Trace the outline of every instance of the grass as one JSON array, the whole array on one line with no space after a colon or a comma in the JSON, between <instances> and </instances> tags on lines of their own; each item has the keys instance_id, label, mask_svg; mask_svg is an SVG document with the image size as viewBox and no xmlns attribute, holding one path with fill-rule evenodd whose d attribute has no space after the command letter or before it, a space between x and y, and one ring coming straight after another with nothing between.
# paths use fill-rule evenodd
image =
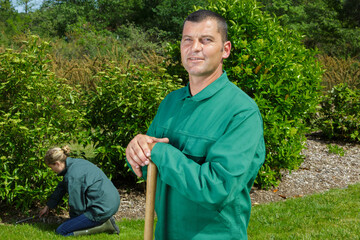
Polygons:
<instances>
[{"instance_id":1,"label":"grass","mask_svg":"<svg viewBox=\"0 0 360 240\"><path fill-rule=\"evenodd\" d=\"M313 195L302 198L292 199L287 201L261 205L254 207L252 213L248 231L249 239L360 239L360 184L350 186L346 189L331 190L327 192Z\"/></svg>"},{"instance_id":2,"label":"grass","mask_svg":"<svg viewBox=\"0 0 360 240\"><path fill-rule=\"evenodd\" d=\"M299 239L303 240L308 239L360 239L360 183L352 185L345 189L336 189L325 192L301 198L292 199L282 202L278 202L260 205L253 207L250 221L248 231L249 240L258 239L264 240L265 239ZM64 239L60 236L57 236L54 232L56 225L42 224L24 224L22 225L0 225L0 239L4 240L31 239ZM124 219L118 223L121 232L120 236L116 235L102 234L76 237L76 239L117 239L130 240L143 239L143 232L144 220L130 220Z\"/></svg>"},{"instance_id":3,"label":"grass","mask_svg":"<svg viewBox=\"0 0 360 240\"><path fill-rule=\"evenodd\" d=\"M36 223L38 224L4 225L0 225L0 240L22 240L27 239L48 240L65 239L61 236L54 233L58 225L50 224ZM120 235L104 233L84 236L79 236L75 237L76 239L97 240L105 239L109 240L113 239L134 240L139 240L143 239L143 232L144 220L132 220L124 219L117 223L120 229Z\"/></svg>"}]
</instances>

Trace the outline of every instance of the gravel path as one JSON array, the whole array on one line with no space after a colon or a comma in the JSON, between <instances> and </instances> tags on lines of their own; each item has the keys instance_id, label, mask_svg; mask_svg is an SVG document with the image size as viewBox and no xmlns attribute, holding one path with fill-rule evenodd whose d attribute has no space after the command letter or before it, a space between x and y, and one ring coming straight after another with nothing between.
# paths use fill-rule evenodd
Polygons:
<instances>
[{"instance_id":1,"label":"gravel path","mask_svg":"<svg viewBox=\"0 0 360 240\"><path fill-rule=\"evenodd\" d=\"M276 201L280 201L289 198L300 197L311 194L326 191L333 188L346 188L348 185L358 183L360 182L360 144L352 144L336 143L339 147L343 148L345 152L344 157L337 154L329 153L328 142L309 138L307 141L307 148L301 153L305 155L305 160L301 165L299 169L290 173L288 172L283 173L283 179L277 188L266 191L264 190L255 190L251 195L251 197L253 204L259 204Z\"/></svg>"}]
</instances>

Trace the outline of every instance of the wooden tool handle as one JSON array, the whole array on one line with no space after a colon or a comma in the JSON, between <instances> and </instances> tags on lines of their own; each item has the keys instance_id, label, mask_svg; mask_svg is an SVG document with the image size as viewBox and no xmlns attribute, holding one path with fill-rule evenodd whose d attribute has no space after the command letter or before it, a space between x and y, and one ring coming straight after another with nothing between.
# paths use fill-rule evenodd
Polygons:
<instances>
[{"instance_id":1,"label":"wooden tool handle","mask_svg":"<svg viewBox=\"0 0 360 240\"><path fill-rule=\"evenodd\" d=\"M157 167L151 160L149 166L148 164L147 173L146 194L145 216L144 236L144 240L153 240L154 218L155 196L156 191L157 173Z\"/></svg>"}]
</instances>

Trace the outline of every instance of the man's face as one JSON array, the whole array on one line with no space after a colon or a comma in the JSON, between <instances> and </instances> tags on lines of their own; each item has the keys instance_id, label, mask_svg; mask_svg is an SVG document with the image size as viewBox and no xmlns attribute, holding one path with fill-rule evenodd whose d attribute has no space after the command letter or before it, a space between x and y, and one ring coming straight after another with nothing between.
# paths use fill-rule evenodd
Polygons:
<instances>
[{"instance_id":1,"label":"man's face","mask_svg":"<svg viewBox=\"0 0 360 240\"><path fill-rule=\"evenodd\" d=\"M229 57L231 45L229 41L224 43L219 32L216 20L206 19L201 22L194 22L186 21L183 30L181 45L181 52L182 64L189 74L190 78L195 77L208 77L219 72L220 76L222 72L222 59Z\"/></svg>"}]
</instances>

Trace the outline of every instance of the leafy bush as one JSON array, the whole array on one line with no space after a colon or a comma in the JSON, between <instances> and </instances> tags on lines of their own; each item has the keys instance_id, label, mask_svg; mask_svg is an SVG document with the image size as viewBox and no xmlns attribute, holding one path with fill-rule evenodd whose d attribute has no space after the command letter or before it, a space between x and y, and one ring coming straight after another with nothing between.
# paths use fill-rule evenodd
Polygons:
<instances>
[{"instance_id":1,"label":"leafy bush","mask_svg":"<svg viewBox=\"0 0 360 240\"><path fill-rule=\"evenodd\" d=\"M114 33L115 36L118 40L121 45L126 51L125 51L131 58L133 62L139 61L139 60L143 59L143 53L151 51L155 51L159 54L163 55L163 51L164 47L160 45L162 44L159 40L157 35L161 35L164 33L159 30L153 31L155 30L147 30L134 24L128 23L130 24L125 24L116 29Z\"/></svg>"},{"instance_id":2,"label":"leafy bush","mask_svg":"<svg viewBox=\"0 0 360 240\"><path fill-rule=\"evenodd\" d=\"M264 130L267 154L265 163L261 169L256 181L260 186L267 187L275 185L281 177L279 169L296 169L303 160L303 156L299 154L304 147L305 134L308 130L306 126L306 121L315 110L318 102L321 76L322 72L314 57L315 53L305 48L302 44L300 35L292 31L287 30L281 27L277 19L261 12L256 2L252 0L232 1L219 0L207 9L217 12L225 17L229 25L229 36L232 43L232 50L229 58L225 60L224 65L230 79L256 101L262 114L264 122ZM170 51L172 59L180 59L177 45L172 45ZM181 68L179 64L171 67L170 71L181 74L177 70Z\"/></svg>"},{"instance_id":3,"label":"leafy bush","mask_svg":"<svg viewBox=\"0 0 360 240\"><path fill-rule=\"evenodd\" d=\"M312 1L302 0L260 0L264 5L263 9L279 17L283 26L300 32L305 35L304 42L310 48L317 47L326 54L339 57L355 57L359 55L360 51L360 29L356 27L358 23L356 19L359 19L358 12L359 5L357 0L353 1L316 0Z\"/></svg>"},{"instance_id":4,"label":"leafy bush","mask_svg":"<svg viewBox=\"0 0 360 240\"><path fill-rule=\"evenodd\" d=\"M172 77L166 74L164 69L153 71L145 67L131 65L129 68L122 70L117 67L109 65L107 70L98 74L96 82L98 87L89 93L89 100L87 112L87 116L92 129L92 140L95 145L97 155L94 160L107 174L115 180L123 179L130 176L133 177L133 174L129 174L125 159L125 149L130 140L138 133L145 133L156 113L157 108L163 98L170 92L180 87L180 84L176 83L176 77Z\"/></svg>"},{"instance_id":5,"label":"leafy bush","mask_svg":"<svg viewBox=\"0 0 360 240\"><path fill-rule=\"evenodd\" d=\"M0 55L0 176L0 200L10 204L15 203L17 207L26 208L35 202L44 201L56 183L54 174L44 165L43 160L45 153L49 147L70 141L78 132L83 121L83 114L77 110L77 92L72 90L52 73L48 68L47 54L49 49L49 43L40 41L39 37L31 36L28 42L26 42L21 52L8 49Z\"/></svg>"},{"instance_id":6,"label":"leafy bush","mask_svg":"<svg viewBox=\"0 0 360 240\"><path fill-rule=\"evenodd\" d=\"M360 135L359 131L360 127L360 90L356 89L351 89L345 84L340 84L335 86L332 90L328 91L328 94L322 97L319 112L319 117L316 121L320 129L325 136L330 139L339 139L347 141L360 141Z\"/></svg>"},{"instance_id":7,"label":"leafy bush","mask_svg":"<svg viewBox=\"0 0 360 240\"><path fill-rule=\"evenodd\" d=\"M300 34L281 27L277 18L272 18L267 14L261 12L255 0L244 0L242 1L219 1L217 5L213 5L211 9L216 11L226 18L229 24L229 34L233 47L232 55L226 60L225 66L228 70L229 78L233 81L256 101L262 114L264 122L264 132L266 144L266 161L259 173L257 184L267 187L275 184L274 180L280 178L280 169L297 169L303 160L303 156L299 154L304 147L305 134L308 130L306 126L307 119L311 117L311 113L315 112L318 101L321 77L322 71L314 56L315 52L306 49L302 43Z\"/></svg>"}]
</instances>

